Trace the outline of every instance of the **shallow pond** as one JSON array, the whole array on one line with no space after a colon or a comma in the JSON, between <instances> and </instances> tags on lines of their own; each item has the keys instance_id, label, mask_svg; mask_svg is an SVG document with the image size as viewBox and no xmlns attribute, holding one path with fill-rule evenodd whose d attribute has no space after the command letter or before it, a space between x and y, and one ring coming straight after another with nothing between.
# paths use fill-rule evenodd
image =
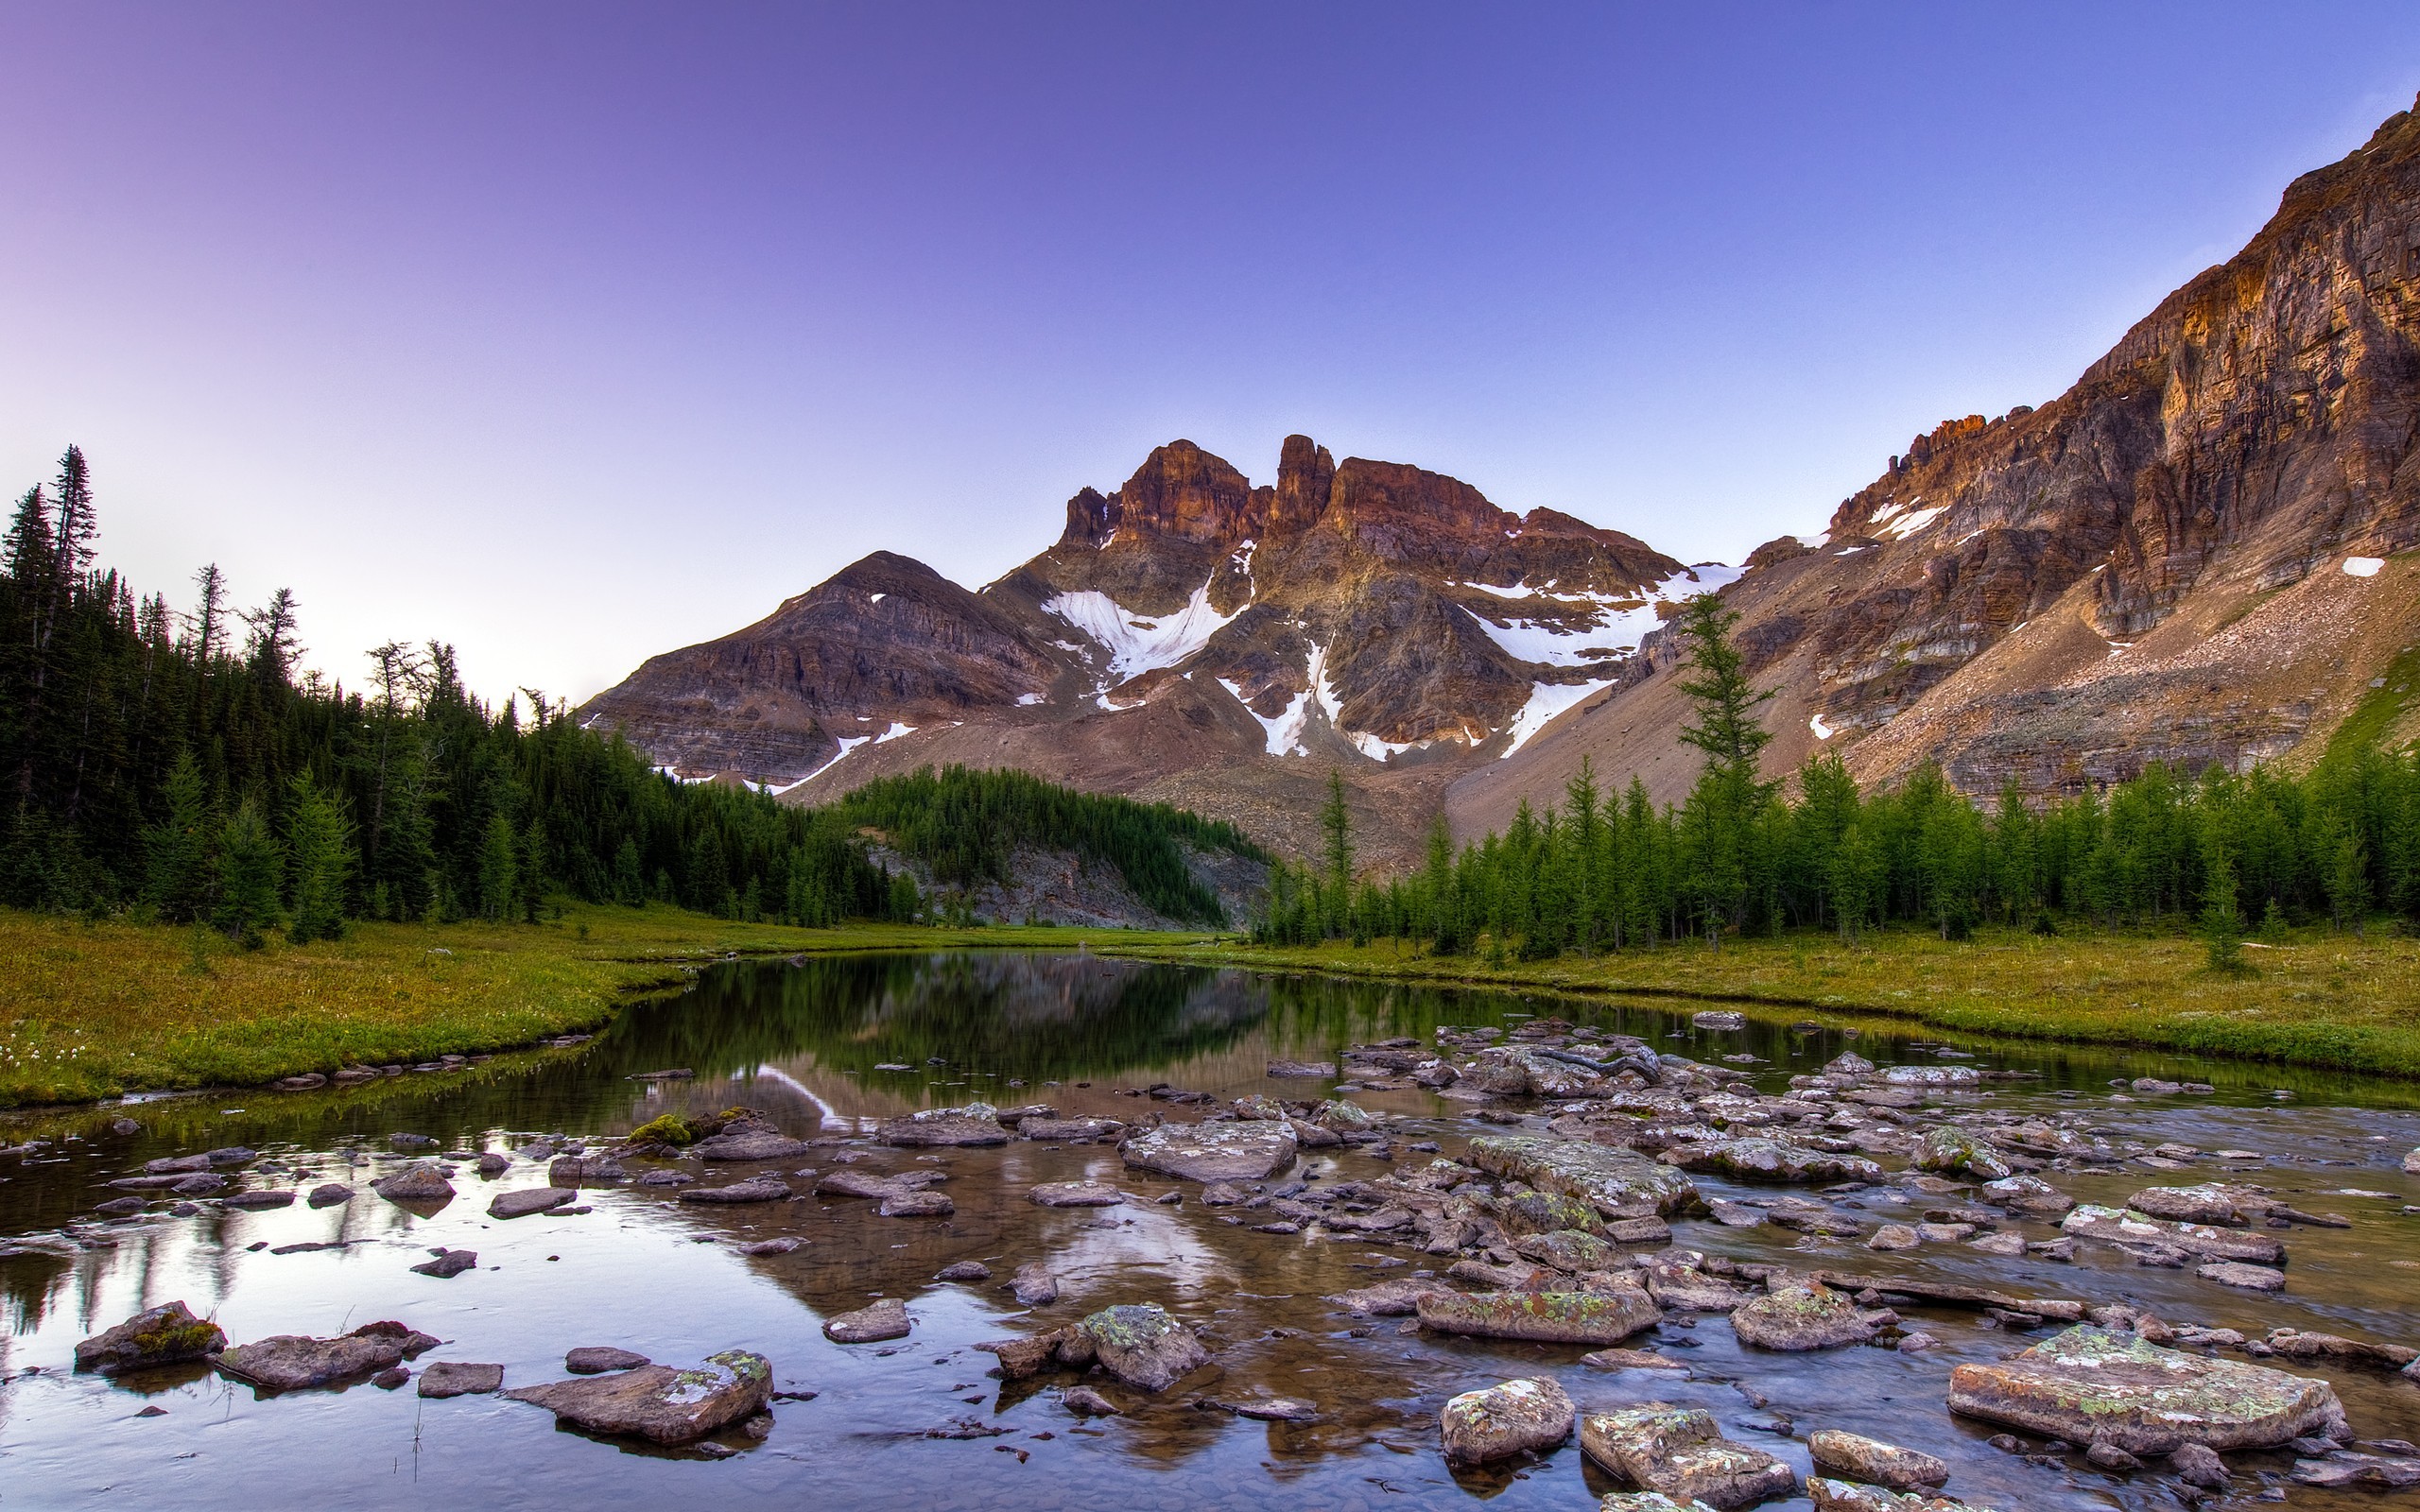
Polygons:
<instances>
[{"instance_id":1,"label":"shallow pond","mask_svg":"<svg viewBox=\"0 0 2420 1512\"><path fill-rule=\"evenodd\" d=\"M679 996L634 1006L591 1042L323 1091L214 1093L0 1120L0 1144L51 1140L36 1156L0 1161L0 1505L607 1507L772 1504L1011 1508L1499 1506L1584 1508L1611 1486L1569 1445L1541 1462L1458 1474L1441 1457L1437 1413L1451 1395L1519 1375L1553 1374L1586 1412L1655 1398L1708 1407L1730 1434L1806 1469L1805 1434L1838 1426L1937 1453L1953 1467L1952 1494L2004 1509L2174 1506L2171 1481L2005 1456L1942 1406L1954 1364L2000 1357L2023 1342L1969 1311L1902 1309L1944 1346L1916 1355L1866 1347L1780 1356L1742 1349L1720 1315L1633 1341L1684 1355L1689 1376L1593 1370L1577 1348L1437 1337L1340 1313L1324 1296L1446 1262L1365 1236L1256 1232L1257 1216L1201 1206L1198 1187L1124 1170L1114 1145L890 1150L866 1138L874 1120L930 1106L1048 1103L1064 1115L1197 1114L1131 1094L1159 1082L1222 1095L1310 1096L1332 1083L1269 1080L1270 1059L1334 1060L1348 1043L1554 1014L1748 1073L1768 1092L1851 1047L1877 1062L1941 1062L1942 1042L1755 1023L1733 1032L1693 1030L1689 1012L1008 953L721 965ZM2288 1290L2261 1297L2087 1247L2072 1265L1938 1245L1899 1256L1784 1230L1675 1219L1673 1243L1739 1260L1908 1274L2152 1308L2172 1324L2316 1330L2385 1342L2420 1342L2420 1188L2399 1162L2420 1141L2411 1089L2254 1067L2000 1045L1959 1063L2041 1074L1975 1093L2003 1108L2086 1108L2112 1138L2260 1153L2060 1177L2083 1201L2233 1174L2353 1227L2291 1229ZM502 1362L508 1387L561 1379L567 1348L617 1345L678 1365L735 1346L765 1353L783 1390L767 1440L726 1435L727 1457L644 1450L558 1430L545 1411L486 1395L432 1400L367 1386L263 1397L196 1366L113 1382L71 1371L76 1341L171 1298L218 1321L233 1342L398 1319L447 1342L422 1359ZM822 1198L711 1210L636 1183L582 1194L594 1211L497 1221L486 1210L495 1191L546 1184L543 1160L483 1180L462 1164L454 1201L424 1216L369 1194L396 1131L434 1136L449 1152L510 1151L534 1133L614 1137L660 1114L749 1105L820 1148L784 1167L945 1171L954 1217L884 1220L865 1202ZM1221 1371L1102 1420L1075 1418L1057 1400L1069 1375L1004 1386L972 1344L1057 1324L1118 1301L1157 1301L1203 1331ZM109 1182L152 1159L242 1143L264 1153L239 1186L356 1185L338 1207L97 1216ZM1368 1178L1487 1130L1469 1106L1413 1090L1349 1094L1407 1121L1383 1160L1355 1147L1305 1153L1306 1175ZM2420 1384L2381 1371L2293 1366L2333 1380L2363 1437L2420 1439ZM2288 1486L2289 1455L2239 1455L2234 1499L2323 1508L2380 1505L2377 1496ZM908 1298L917 1325L906 1341L847 1348L825 1340L822 1319L884 1295ZM1025 1199L1033 1183L1091 1177L1122 1186L1127 1206L1054 1211ZM1199 1403L1260 1394L1310 1399L1317 1421L1261 1423ZM1031 1260L1048 1260L1064 1295L1035 1315L1012 1302L1006 1280ZM2112 1077L2204 1079L2214 1094L2113 1099ZM479 1267L445 1280L408 1270L438 1247L476 1250ZM1913 1222L1923 1200L1874 1188L1861 1217ZM969 1259L993 1267L990 1281L937 1283L936 1272ZM787 1234L806 1242L788 1253L747 1257L738 1246ZM1708 1196L1755 1194L1701 1176ZM631 1079L678 1067L694 1080Z\"/></svg>"}]
</instances>

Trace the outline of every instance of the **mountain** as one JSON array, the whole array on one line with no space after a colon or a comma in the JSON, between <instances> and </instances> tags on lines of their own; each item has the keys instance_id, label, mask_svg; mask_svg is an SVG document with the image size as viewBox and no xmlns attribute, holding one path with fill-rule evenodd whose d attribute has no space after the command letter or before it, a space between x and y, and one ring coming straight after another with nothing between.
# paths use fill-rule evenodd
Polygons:
<instances>
[{"instance_id":1,"label":"mountain","mask_svg":"<svg viewBox=\"0 0 2420 1512\"><path fill-rule=\"evenodd\" d=\"M2132 775L2152 761L2239 769L2258 760L2311 761L2358 711L2363 734L2420 735L2407 690L2420 665L2420 118L2401 112L2344 160L2294 180L2273 216L2238 255L2176 290L2053 403L1946 421L1914 439L1875 482L1840 505L1823 536L1767 543L1725 594L1760 685L1772 688L1767 770L1780 776L1815 749L1839 748L1860 780L1888 782L1930 761L1969 795L2072 793ZM1458 830L1501 826L1522 796L1553 788L1586 757L1606 772L1642 771L1664 798L1684 792L1697 764L1673 736L1685 711L1668 637L1650 636L1619 691L1497 765L1461 778L1447 799Z\"/></svg>"},{"instance_id":2,"label":"mountain","mask_svg":"<svg viewBox=\"0 0 2420 1512\"><path fill-rule=\"evenodd\" d=\"M1688 593L1720 590L1768 703L1768 773L1783 777L1812 752L1838 749L1862 781L1888 782L1933 761L1967 794L2078 792L2166 761L2189 766L2310 760L2340 733L2420 735L2409 691L2420 655L2420 121L2403 112L2343 161L2298 179L2251 244L2170 296L2052 403L1945 421L1918 437L1815 535L1769 541L1737 569L1684 566L1632 537L1543 508L1515 516L1463 482L1401 463L1333 458L1305 436L1287 438L1268 486L1185 440L1162 446L1115 492L1078 491L1055 545L977 593L908 559L876 553L733 636L655 658L580 712L686 777L736 776L813 803L922 765L1017 765L1062 783L1189 806L1287 851L1306 852L1326 771L1344 771L1374 865L1400 864L1441 807L1464 837L1504 826L1521 799L1554 795L1585 760L1615 783L1639 774L1659 799L1685 794L1699 762L1676 738L1688 714L1664 610Z\"/></svg>"},{"instance_id":3,"label":"mountain","mask_svg":"<svg viewBox=\"0 0 2420 1512\"><path fill-rule=\"evenodd\" d=\"M1256 486L1232 464L1183 439L1158 447L1115 492L1078 491L1057 543L981 591L967 591L913 560L877 552L729 637L659 656L579 711L585 726L618 729L653 760L689 778L735 776L812 803L923 765L1014 765L1072 785L1179 803L1288 846L1305 842L1327 770L1346 768L1379 857L1407 854L1451 777L1520 746L1555 713L1619 676L1666 605L1731 576L1689 569L1635 539L1551 510L1504 511L1467 483L1402 463L1344 459L1297 435L1283 442L1274 483Z\"/></svg>"}]
</instances>

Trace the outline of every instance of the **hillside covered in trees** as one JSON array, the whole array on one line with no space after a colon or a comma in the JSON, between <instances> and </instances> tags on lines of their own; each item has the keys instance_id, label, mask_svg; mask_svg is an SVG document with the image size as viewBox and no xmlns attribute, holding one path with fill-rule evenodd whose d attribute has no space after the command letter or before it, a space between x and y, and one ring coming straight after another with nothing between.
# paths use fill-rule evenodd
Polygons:
<instances>
[{"instance_id":1,"label":"hillside covered in trees","mask_svg":"<svg viewBox=\"0 0 2420 1512\"><path fill-rule=\"evenodd\" d=\"M1927 768L1893 790L1862 793L1838 759L1813 759L1799 771L1795 793L1757 779L1758 703L1728 638L1733 617L1707 595L1690 601L1685 617L1698 718L1683 737L1704 753L1703 770L1685 802L1657 810L1635 779L1624 792L1606 792L1584 765L1557 805L1521 805L1510 828L1457 851L1441 819L1421 870L1387 881L1354 876L1350 817L1339 792L1325 812L1326 853L1313 866L1280 869L1257 936L1275 944L1347 936L1416 938L1436 951L1535 958L1820 927L1847 938L1884 921L1917 921L1957 939L1985 921L2036 928L2167 924L2205 934L2214 963L2233 967L2242 933L2321 920L2359 931L2386 910L2406 925L2420 920L2420 752L2343 744L2309 772L2183 773L2156 765L2109 790L2033 808L2010 792L1984 813Z\"/></svg>"},{"instance_id":2,"label":"hillside covered in trees","mask_svg":"<svg viewBox=\"0 0 2420 1512\"><path fill-rule=\"evenodd\" d=\"M735 783L681 783L615 740L588 732L540 694L494 707L463 688L450 645L392 643L369 650L360 688L299 672L299 603L283 588L256 610L233 609L216 566L200 569L185 610L96 564L96 498L86 459L71 447L53 480L23 494L0 545L0 904L101 915L134 909L168 922L205 921L251 943L273 926L296 940L336 936L350 919L535 920L557 893L591 902L665 902L730 918L822 926L849 919L914 920L932 908L912 881L870 860L865 830L954 883L988 875L1016 845L1069 850L1115 868L1171 917L1216 921L1219 909L1187 878L1177 846L1245 847L1234 832L1171 810L1071 793L1017 774L923 773L867 789L838 809L799 809Z\"/></svg>"}]
</instances>

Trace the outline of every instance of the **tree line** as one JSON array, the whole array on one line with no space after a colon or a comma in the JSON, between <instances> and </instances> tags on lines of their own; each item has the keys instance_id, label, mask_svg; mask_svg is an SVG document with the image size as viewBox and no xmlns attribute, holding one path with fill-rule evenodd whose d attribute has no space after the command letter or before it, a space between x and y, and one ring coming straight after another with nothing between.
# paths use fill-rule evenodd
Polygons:
<instances>
[{"instance_id":1,"label":"tree line","mask_svg":"<svg viewBox=\"0 0 2420 1512\"><path fill-rule=\"evenodd\" d=\"M95 562L97 519L87 460L71 446L52 480L20 496L0 546L0 903L98 915L134 909L168 921L206 921L251 944L275 927L296 941L337 936L351 919L535 920L556 894L634 904L655 900L732 918L811 924L919 917L925 904L912 880L875 866L839 815L790 807L736 785L678 782L620 742L580 729L562 705L525 689L533 716L477 699L461 685L451 645L392 643L370 650L364 685L354 689L302 672L296 596L281 588L256 610L233 609L217 567L201 568L182 611Z\"/></svg>"},{"instance_id":2,"label":"tree line","mask_svg":"<svg viewBox=\"0 0 2420 1512\"><path fill-rule=\"evenodd\" d=\"M2318 920L2359 931L2383 912L2420 922L2420 751L2339 750L2300 777L2259 766L2239 776L2215 766L2197 775L2156 765L2109 789L2033 806L2012 783L1992 806L1973 804L1929 766L1890 791L1862 792L1837 755L1810 759L1790 785L1760 780L1756 760L1770 737L1754 718L1760 702L1729 635L1737 618L1709 594L1689 601L1680 621L1697 718L1681 737L1704 754L1703 768L1685 802L1657 808L1635 777L1620 793L1604 789L1586 762L1555 804L1521 804L1508 829L1458 850L1440 817L1420 869L1389 879L1356 876L1340 780L1334 780L1322 823L1327 843L1314 863L1278 868L1255 935L1273 943L1390 936L1420 941L1438 953L1532 958L1806 929L1836 931L1844 941L1885 922L1915 921L1958 939L1986 921L2030 927L2160 925L2197 929L2209 939L2213 966L2234 969L2242 935Z\"/></svg>"}]
</instances>

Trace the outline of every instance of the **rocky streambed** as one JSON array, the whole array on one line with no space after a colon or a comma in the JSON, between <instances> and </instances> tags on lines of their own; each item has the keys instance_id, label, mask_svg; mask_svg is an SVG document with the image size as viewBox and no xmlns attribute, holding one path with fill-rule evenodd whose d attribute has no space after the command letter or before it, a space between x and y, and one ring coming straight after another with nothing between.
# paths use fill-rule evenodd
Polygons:
<instances>
[{"instance_id":1,"label":"rocky streambed","mask_svg":"<svg viewBox=\"0 0 2420 1512\"><path fill-rule=\"evenodd\" d=\"M1379 1505L1939 1507L2420 1506L2420 1125L2403 1089L2212 1065L1857 1035L1836 1026L1257 977L1076 957L967 955L726 968L585 1044L326 1086L115 1105L0 1124L0 1493L26 1503L650 1505L668 1496L998 1507Z\"/></svg>"}]
</instances>

